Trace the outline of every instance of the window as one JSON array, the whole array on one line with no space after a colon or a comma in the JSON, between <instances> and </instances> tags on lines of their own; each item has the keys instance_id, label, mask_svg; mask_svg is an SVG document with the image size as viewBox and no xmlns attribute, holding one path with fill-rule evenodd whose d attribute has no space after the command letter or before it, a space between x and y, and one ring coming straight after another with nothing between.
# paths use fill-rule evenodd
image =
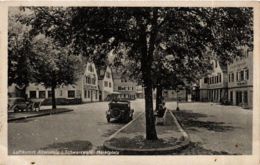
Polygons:
<instances>
[{"instance_id":1,"label":"window","mask_svg":"<svg viewBox=\"0 0 260 165\"><path fill-rule=\"evenodd\" d=\"M111 82L109 82L109 86L111 89L112 85Z\"/></svg>"},{"instance_id":2,"label":"window","mask_svg":"<svg viewBox=\"0 0 260 165\"><path fill-rule=\"evenodd\" d=\"M86 77L86 82L87 84L91 84L91 78L90 77Z\"/></svg>"},{"instance_id":3,"label":"window","mask_svg":"<svg viewBox=\"0 0 260 165\"><path fill-rule=\"evenodd\" d=\"M204 78L204 83L208 83L208 78Z\"/></svg>"},{"instance_id":4,"label":"window","mask_svg":"<svg viewBox=\"0 0 260 165\"><path fill-rule=\"evenodd\" d=\"M229 82L231 82L231 74L228 74L228 78L229 76L228 81Z\"/></svg>"},{"instance_id":5,"label":"window","mask_svg":"<svg viewBox=\"0 0 260 165\"><path fill-rule=\"evenodd\" d=\"M218 82L221 82L221 75L222 74L218 73Z\"/></svg>"},{"instance_id":6,"label":"window","mask_svg":"<svg viewBox=\"0 0 260 165\"><path fill-rule=\"evenodd\" d=\"M239 81L239 72L236 72L236 81Z\"/></svg>"},{"instance_id":7,"label":"window","mask_svg":"<svg viewBox=\"0 0 260 165\"><path fill-rule=\"evenodd\" d=\"M230 91L230 101L233 105L233 91Z\"/></svg>"},{"instance_id":8,"label":"window","mask_svg":"<svg viewBox=\"0 0 260 165\"><path fill-rule=\"evenodd\" d=\"M52 96L52 91L48 91L48 98L51 98Z\"/></svg>"},{"instance_id":9,"label":"window","mask_svg":"<svg viewBox=\"0 0 260 165\"><path fill-rule=\"evenodd\" d=\"M127 82L127 79L121 79L121 82Z\"/></svg>"},{"instance_id":10,"label":"window","mask_svg":"<svg viewBox=\"0 0 260 165\"><path fill-rule=\"evenodd\" d=\"M106 77L108 78L112 77L111 76L109 72L106 72Z\"/></svg>"},{"instance_id":11,"label":"window","mask_svg":"<svg viewBox=\"0 0 260 165\"><path fill-rule=\"evenodd\" d=\"M121 90L121 86L118 86L118 90Z\"/></svg>"},{"instance_id":12,"label":"window","mask_svg":"<svg viewBox=\"0 0 260 165\"><path fill-rule=\"evenodd\" d=\"M36 91L30 91L30 98L36 98Z\"/></svg>"},{"instance_id":13,"label":"window","mask_svg":"<svg viewBox=\"0 0 260 165\"><path fill-rule=\"evenodd\" d=\"M84 90L84 98L87 98L87 92L88 91Z\"/></svg>"},{"instance_id":14,"label":"window","mask_svg":"<svg viewBox=\"0 0 260 165\"><path fill-rule=\"evenodd\" d=\"M96 83L96 78L94 78L96 77L92 78L92 84L95 85Z\"/></svg>"},{"instance_id":15,"label":"window","mask_svg":"<svg viewBox=\"0 0 260 165\"><path fill-rule=\"evenodd\" d=\"M231 81L234 82L234 73L232 73L231 76Z\"/></svg>"},{"instance_id":16,"label":"window","mask_svg":"<svg viewBox=\"0 0 260 165\"><path fill-rule=\"evenodd\" d=\"M39 98L45 98L46 96L45 91L39 91Z\"/></svg>"},{"instance_id":17,"label":"window","mask_svg":"<svg viewBox=\"0 0 260 165\"><path fill-rule=\"evenodd\" d=\"M244 71L242 71L244 70L240 71L240 79L241 81L244 80Z\"/></svg>"},{"instance_id":18,"label":"window","mask_svg":"<svg viewBox=\"0 0 260 165\"><path fill-rule=\"evenodd\" d=\"M62 96L63 94L62 90L61 89L59 95Z\"/></svg>"},{"instance_id":19,"label":"window","mask_svg":"<svg viewBox=\"0 0 260 165\"><path fill-rule=\"evenodd\" d=\"M245 71L245 79L248 80L249 80L249 70L247 68Z\"/></svg>"},{"instance_id":20,"label":"window","mask_svg":"<svg viewBox=\"0 0 260 165\"><path fill-rule=\"evenodd\" d=\"M68 93L68 98L75 98L75 91L73 90L69 90Z\"/></svg>"},{"instance_id":21,"label":"window","mask_svg":"<svg viewBox=\"0 0 260 165\"><path fill-rule=\"evenodd\" d=\"M248 92L246 91L244 91L244 103L247 104L248 104Z\"/></svg>"},{"instance_id":22,"label":"window","mask_svg":"<svg viewBox=\"0 0 260 165\"><path fill-rule=\"evenodd\" d=\"M90 98L90 91L88 89L88 98Z\"/></svg>"},{"instance_id":23,"label":"window","mask_svg":"<svg viewBox=\"0 0 260 165\"><path fill-rule=\"evenodd\" d=\"M107 87L108 87L108 82L106 81L104 81L104 86Z\"/></svg>"}]
</instances>

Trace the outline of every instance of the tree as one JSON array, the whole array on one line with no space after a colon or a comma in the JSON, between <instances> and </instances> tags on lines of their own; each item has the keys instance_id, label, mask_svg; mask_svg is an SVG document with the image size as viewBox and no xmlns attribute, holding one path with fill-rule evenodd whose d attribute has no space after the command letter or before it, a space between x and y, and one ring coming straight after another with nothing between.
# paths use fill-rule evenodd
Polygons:
<instances>
[{"instance_id":1,"label":"tree","mask_svg":"<svg viewBox=\"0 0 260 165\"><path fill-rule=\"evenodd\" d=\"M69 47L61 47L57 46L53 40L43 35L39 35L34 38L32 43L33 47L32 48L33 53L34 51L34 56L36 60L34 61L33 66L35 71L34 76L35 83L43 84L47 88L51 87L52 99L52 109L56 109L55 93L55 89L61 85L65 85L74 84L77 80L82 71L81 63L79 58L69 53Z\"/></svg>"},{"instance_id":2,"label":"tree","mask_svg":"<svg viewBox=\"0 0 260 165\"><path fill-rule=\"evenodd\" d=\"M53 38L63 44L71 43L75 53L89 57L93 56L96 46L100 45L105 47L109 51L113 50L118 57L122 56L121 49L125 48L127 59L134 62L131 64L136 64L135 71L141 74L141 81L145 88L145 105L146 127L146 140L156 140L157 136L154 122L152 92L153 85L152 70L152 66L157 67L156 61L154 60L156 51L161 45L165 45L165 52L161 58L169 54L173 56L170 66L179 70L183 69L183 66L188 67L184 72L191 72L193 68L186 64L190 62L202 59L207 49L215 50L221 60L227 57L235 56L237 52L237 46L248 43L252 43L252 9L248 8L132 8L110 7L79 7L75 8L33 8L35 16L29 21L35 31L39 31ZM194 68L198 68L201 64L194 65ZM224 29L229 29L228 35ZM184 61L185 65L181 65Z\"/></svg>"},{"instance_id":3,"label":"tree","mask_svg":"<svg viewBox=\"0 0 260 165\"><path fill-rule=\"evenodd\" d=\"M30 51L31 43L31 39L32 39L29 32L31 28L25 25L24 25L19 22L20 17L23 17L23 15L19 15L16 9L14 12L10 12L8 18L9 18L8 25L8 85L16 84L17 85L22 89L22 97L26 97L25 93L26 89L26 88L33 79L32 74L33 76L33 70L31 66L31 61L33 60L31 54L33 53Z\"/></svg>"}]
</instances>

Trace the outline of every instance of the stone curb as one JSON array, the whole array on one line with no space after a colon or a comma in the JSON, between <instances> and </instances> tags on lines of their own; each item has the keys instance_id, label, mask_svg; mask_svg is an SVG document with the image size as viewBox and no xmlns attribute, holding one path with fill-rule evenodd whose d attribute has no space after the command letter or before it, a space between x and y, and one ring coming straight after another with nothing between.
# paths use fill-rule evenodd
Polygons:
<instances>
[{"instance_id":1,"label":"stone curb","mask_svg":"<svg viewBox=\"0 0 260 165\"><path fill-rule=\"evenodd\" d=\"M67 110L65 110L57 112L52 113L48 112L49 113L44 113L32 115L20 117L8 119L8 122L19 120L22 120L30 118L38 117L45 116L53 114L56 114L68 112L74 111L70 109Z\"/></svg>"},{"instance_id":2,"label":"stone curb","mask_svg":"<svg viewBox=\"0 0 260 165\"><path fill-rule=\"evenodd\" d=\"M179 139L177 140L181 143L171 147L158 148L148 149L130 148L131 149L127 148L116 147L109 144L109 140L110 140L114 137L120 132L126 128L141 116L144 113L142 113L139 115L132 121L120 129L108 138L109 139L105 141L103 145L105 149L112 150L122 152L128 154L165 154L175 152L177 152L189 145L190 141L188 134L185 132L176 118L171 111L169 111L174 120L174 121L177 126L177 127L182 134L182 137Z\"/></svg>"}]
</instances>

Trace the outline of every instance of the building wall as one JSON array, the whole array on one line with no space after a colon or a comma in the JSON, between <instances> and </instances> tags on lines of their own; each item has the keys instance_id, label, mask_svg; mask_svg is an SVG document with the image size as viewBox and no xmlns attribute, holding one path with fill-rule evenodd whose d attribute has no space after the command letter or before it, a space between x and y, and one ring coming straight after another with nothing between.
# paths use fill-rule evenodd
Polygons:
<instances>
[{"instance_id":1,"label":"building wall","mask_svg":"<svg viewBox=\"0 0 260 165\"><path fill-rule=\"evenodd\" d=\"M26 95L27 93L28 98L35 99L33 98L40 99L44 99L51 98L51 88L46 88L42 85L40 84L36 84L30 83L26 90ZM58 98L66 98L70 99L77 98L81 98L81 93L80 88L76 85L69 85L65 86L61 86L55 89L55 97ZM72 94L73 93L75 94Z\"/></svg>"},{"instance_id":2,"label":"building wall","mask_svg":"<svg viewBox=\"0 0 260 165\"><path fill-rule=\"evenodd\" d=\"M245 57L238 58L234 60L231 64L228 65L228 78L229 76L228 83L228 88L229 86L228 92L228 96L229 102L233 105L237 105L245 107L251 108L253 103L253 56L252 52L247 52L247 50L245 53Z\"/></svg>"},{"instance_id":3,"label":"building wall","mask_svg":"<svg viewBox=\"0 0 260 165\"><path fill-rule=\"evenodd\" d=\"M211 60L212 66L213 69L211 73L201 79L200 80L200 101L205 101L220 102L224 100L227 100L228 95L227 92L227 79L228 79L226 71L222 68L217 60Z\"/></svg>"},{"instance_id":4,"label":"building wall","mask_svg":"<svg viewBox=\"0 0 260 165\"><path fill-rule=\"evenodd\" d=\"M111 68L107 66L105 72L105 74L103 79L98 81L99 85L99 98L101 102L101 100L103 101L109 99L107 98L109 94L113 93L114 84L113 81L112 72Z\"/></svg>"},{"instance_id":5,"label":"building wall","mask_svg":"<svg viewBox=\"0 0 260 165\"><path fill-rule=\"evenodd\" d=\"M86 66L84 74L82 80L82 90L81 97L83 102L92 102L99 101L99 96L98 81L98 77L96 68L94 63L92 63L88 62Z\"/></svg>"},{"instance_id":6,"label":"building wall","mask_svg":"<svg viewBox=\"0 0 260 165\"><path fill-rule=\"evenodd\" d=\"M136 84L137 86L136 82L134 82L126 78L122 78L116 77L114 79L114 91L118 92L120 93L119 98L126 99L136 99Z\"/></svg>"},{"instance_id":7,"label":"building wall","mask_svg":"<svg viewBox=\"0 0 260 165\"><path fill-rule=\"evenodd\" d=\"M164 90L163 92L163 96L165 100L177 100L177 92L174 90ZM178 95L179 100L182 101L187 101L188 94L186 90L179 90Z\"/></svg>"},{"instance_id":8,"label":"building wall","mask_svg":"<svg viewBox=\"0 0 260 165\"><path fill-rule=\"evenodd\" d=\"M144 98L144 89L141 85L137 85L139 86L136 86L136 98Z\"/></svg>"},{"instance_id":9,"label":"building wall","mask_svg":"<svg viewBox=\"0 0 260 165\"><path fill-rule=\"evenodd\" d=\"M60 85L62 86L56 88L55 91L55 97L58 98L74 99L76 98L80 99L84 102L98 101L99 99L98 82L96 69L94 64L92 63L87 63L84 74L79 79L75 84L76 85ZM51 98L51 88L45 88L43 85L30 83L26 90L26 95L27 93L28 98L44 99Z\"/></svg>"}]
</instances>

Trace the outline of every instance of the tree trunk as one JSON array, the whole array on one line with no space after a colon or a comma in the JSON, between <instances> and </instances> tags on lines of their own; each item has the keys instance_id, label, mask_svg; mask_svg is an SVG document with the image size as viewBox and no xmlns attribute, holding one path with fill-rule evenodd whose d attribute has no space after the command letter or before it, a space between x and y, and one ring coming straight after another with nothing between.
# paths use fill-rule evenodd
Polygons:
<instances>
[{"instance_id":1,"label":"tree trunk","mask_svg":"<svg viewBox=\"0 0 260 165\"><path fill-rule=\"evenodd\" d=\"M156 110L160 109L159 108L159 106L162 102L162 86L161 85L157 85L156 90Z\"/></svg>"},{"instance_id":2,"label":"tree trunk","mask_svg":"<svg viewBox=\"0 0 260 165\"><path fill-rule=\"evenodd\" d=\"M56 104L55 91L55 86L53 86L51 87L52 95L52 109L56 109Z\"/></svg>"},{"instance_id":3,"label":"tree trunk","mask_svg":"<svg viewBox=\"0 0 260 165\"><path fill-rule=\"evenodd\" d=\"M154 28L150 34L146 32L147 27L143 24L141 24L140 29L141 29L140 40L141 46L142 44L141 51L142 56L141 60L141 64L142 76L145 88L144 93L145 91L145 108L146 128L146 140L158 140L155 125L155 119L153 111L153 95L152 90L153 84L151 72L151 68L153 60L154 47L156 35L157 32ZM157 14L155 11L153 14L153 19L152 23L155 24L157 23ZM150 39L148 42L148 34Z\"/></svg>"},{"instance_id":4,"label":"tree trunk","mask_svg":"<svg viewBox=\"0 0 260 165\"><path fill-rule=\"evenodd\" d=\"M158 140L155 126L155 119L153 111L153 104L152 87L152 83L151 78L147 78L150 76L147 76L145 88L145 108L146 126L146 139L149 140Z\"/></svg>"}]
</instances>

